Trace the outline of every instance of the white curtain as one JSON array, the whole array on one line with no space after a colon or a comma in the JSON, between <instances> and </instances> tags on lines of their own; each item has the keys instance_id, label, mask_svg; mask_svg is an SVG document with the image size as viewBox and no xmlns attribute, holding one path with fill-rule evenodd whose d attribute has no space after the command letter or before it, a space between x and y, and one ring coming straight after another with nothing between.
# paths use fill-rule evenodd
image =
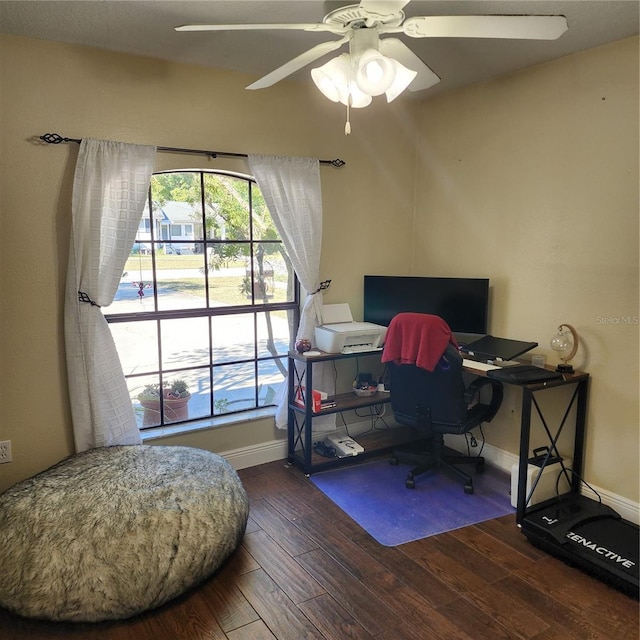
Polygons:
<instances>
[{"instance_id":1,"label":"white curtain","mask_svg":"<svg viewBox=\"0 0 640 640\"><path fill-rule=\"evenodd\" d=\"M314 342L314 328L322 323L322 294L319 290L320 284L319 270L322 238L322 197L318 159L255 155L249 155L250 170L257 182L300 282L307 293L307 297L303 307L296 339L307 338ZM314 366L314 388L334 394L334 383L330 368L324 363ZM283 429L287 428L287 384L284 384L277 398L276 427ZM314 420L314 428L320 430L335 426L335 416L325 416Z\"/></svg>"},{"instance_id":2,"label":"white curtain","mask_svg":"<svg viewBox=\"0 0 640 640\"><path fill-rule=\"evenodd\" d=\"M65 333L69 388L76 450L80 452L94 447L137 443L141 441L130 397L114 342L101 308L111 303L117 290L126 261L130 253L145 203L155 160L155 147L89 139L82 139L74 175L72 209L72 229L65 298Z\"/></svg>"}]
</instances>

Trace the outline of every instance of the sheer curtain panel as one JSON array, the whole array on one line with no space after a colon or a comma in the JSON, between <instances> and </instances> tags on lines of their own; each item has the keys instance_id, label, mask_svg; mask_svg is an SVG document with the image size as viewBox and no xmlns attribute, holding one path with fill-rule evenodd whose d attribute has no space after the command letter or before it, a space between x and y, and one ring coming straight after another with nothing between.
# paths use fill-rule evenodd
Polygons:
<instances>
[{"instance_id":1,"label":"sheer curtain panel","mask_svg":"<svg viewBox=\"0 0 640 640\"><path fill-rule=\"evenodd\" d=\"M319 270L322 239L322 197L318 159L257 155L249 155L250 170L257 182L300 282L307 294L301 313L300 323L296 339L307 338L313 341L315 327L322 323L322 294L319 290L320 284ZM314 386L333 395L333 379L327 366L320 364L314 368ZM276 426L282 429L287 428L287 384L284 384L277 397ZM333 428L336 416L326 416L314 420L314 428Z\"/></svg>"},{"instance_id":2,"label":"sheer curtain panel","mask_svg":"<svg viewBox=\"0 0 640 640\"><path fill-rule=\"evenodd\" d=\"M111 303L117 291L126 261L131 251L148 192L155 159L155 147L89 139L83 139L80 146L74 177L72 207L72 227L65 300L65 334L69 389L76 450L80 452L95 447L137 443L141 441L131 401L116 348L101 308Z\"/></svg>"}]
</instances>

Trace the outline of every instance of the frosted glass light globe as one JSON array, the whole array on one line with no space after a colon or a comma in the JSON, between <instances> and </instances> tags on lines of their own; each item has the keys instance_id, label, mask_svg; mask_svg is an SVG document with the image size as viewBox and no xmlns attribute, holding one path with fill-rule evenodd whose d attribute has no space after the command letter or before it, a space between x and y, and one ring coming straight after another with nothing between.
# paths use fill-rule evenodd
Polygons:
<instances>
[{"instance_id":1,"label":"frosted glass light globe","mask_svg":"<svg viewBox=\"0 0 640 640\"><path fill-rule=\"evenodd\" d=\"M375 50L369 49L362 54L360 58L356 75L356 83L361 91L368 95L373 96L381 95L391 87L395 78L395 71L392 60L384 56Z\"/></svg>"},{"instance_id":2,"label":"frosted glass light globe","mask_svg":"<svg viewBox=\"0 0 640 640\"><path fill-rule=\"evenodd\" d=\"M571 342L567 333L560 333L552 338L550 346L553 350L562 354L569 351L571 347Z\"/></svg>"},{"instance_id":3,"label":"frosted glass light globe","mask_svg":"<svg viewBox=\"0 0 640 640\"><path fill-rule=\"evenodd\" d=\"M567 324L563 324L558 327L558 332L551 340L550 345L552 349L560 354L561 364L558 365L556 370L566 373L573 373L573 367L568 362L576 355L579 340L577 333L571 325Z\"/></svg>"}]
</instances>

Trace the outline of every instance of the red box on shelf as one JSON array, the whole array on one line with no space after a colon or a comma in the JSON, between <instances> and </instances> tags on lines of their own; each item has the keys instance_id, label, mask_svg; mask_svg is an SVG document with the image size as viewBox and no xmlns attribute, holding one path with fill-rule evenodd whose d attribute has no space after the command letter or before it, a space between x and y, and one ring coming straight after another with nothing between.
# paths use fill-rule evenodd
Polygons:
<instances>
[{"instance_id":1,"label":"red box on shelf","mask_svg":"<svg viewBox=\"0 0 640 640\"><path fill-rule=\"evenodd\" d=\"M320 411L322 407L322 402L327 400L328 395L325 392L317 390L312 390L312 410L315 414ZM306 390L304 386L298 386L295 393L294 402L297 405L303 408L305 407L305 402L304 395Z\"/></svg>"}]
</instances>

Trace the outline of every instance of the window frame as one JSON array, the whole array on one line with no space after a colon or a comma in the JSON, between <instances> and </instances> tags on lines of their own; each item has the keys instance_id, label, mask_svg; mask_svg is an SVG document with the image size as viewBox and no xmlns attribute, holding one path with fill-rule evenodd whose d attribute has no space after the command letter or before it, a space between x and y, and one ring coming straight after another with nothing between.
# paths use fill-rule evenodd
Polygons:
<instances>
[{"instance_id":1,"label":"window frame","mask_svg":"<svg viewBox=\"0 0 640 640\"><path fill-rule=\"evenodd\" d=\"M293 300L281 302L266 302L257 300L254 286L251 287L251 298L250 303L230 306L210 306L210 273L212 269L207 259L204 259L205 306L185 309L158 309L158 271L156 265L157 250L170 243L174 249L182 244L202 244L206 255L207 247L214 245L243 244L249 247L251 282L255 282L255 253L254 248L262 244L274 243L286 248L282 239L263 239L254 237L253 188L259 188L255 179L248 175L224 170L196 169L175 169L154 172L153 176L172 174L195 173L199 176L202 220L204 226L206 218L206 194L204 186L205 175L221 176L245 181L248 187L249 223L249 236L246 240L209 238L203 225L203 238L170 242L158 236L153 216L154 207L152 185L149 189L147 199L149 214L143 233L149 234L149 240L139 239L140 227L136 233L134 244L148 243L151 247L150 251L153 277L152 289L153 295L153 311L104 313L107 324L114 324L152 321L156 324L157 360L157 370L124 375L127 380L157 375L161 385L177 373L207 369L209 377L209 414L183 420L166 421L162 397L159 424L139 427L141 434L152 429L163 429L169 426L176 431L186 430L204 421L209 425L216 422L229 422L228 417L236 418L242 414L247 414L275 406L275 402L260 405L258 380L260 363L279 360L287 370L288 364L288 353L266 356L258 355L259 335L259 316L264 313L284 311L287 316L290 329L288 350L292 349L300 319L300 284L294 269L291 265ZM208 348L208 363L172 368L163 366L161 326L161 321L195 318L207 318L209 341L208 347L212 346L211 327L211 318L251 314L253 329L251 342L254 358L241 357L216 363L213 348ZM216 413L214 381L216 368L244 364L253 366L253 407ZM281 383L286 384L286 375ZM195 230L196 222L190 226Z\"/></svg>"}]
</instances>

